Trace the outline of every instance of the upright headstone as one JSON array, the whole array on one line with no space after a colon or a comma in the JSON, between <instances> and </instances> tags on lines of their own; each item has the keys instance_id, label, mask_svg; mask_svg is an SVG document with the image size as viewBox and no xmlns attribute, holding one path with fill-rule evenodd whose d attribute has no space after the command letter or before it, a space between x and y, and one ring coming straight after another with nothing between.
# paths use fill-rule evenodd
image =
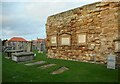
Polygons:
<instances>
[{"instance_id":1,"label":"upright headstone","mask_svg":"<svg viewBox=\"0 0 120 84\"><path fill-rule=\"evenodd\" d=\"M109 56L108 54L107 63L107 68L110 69L115 69L116 61L116 55L114 55L110 54Z\"/></svg>"},{"instance_id":2,"label":"upright headstone","mask_svg":"<svg viewBox=\"0 0 120 84\"><path fill-rule=\"evenodd\" d=\"M13 45L15 45L15 50L19 50L19 42L17 42Z\"/></svg>"},{"instance_id":3,"label":"upright headstone","mask_svg":"<svg viewBox=\"0 0 120 84\"><path fill-rule=\"evenodd\" d=\"M23 49L26 53L27 49L27 43L25 41L23 44Z\"/></svg>"},{"instance_id":4,"label":"upright headstone","mask_svg":"<svg viewBox=\"0 0 120 84\"><path fill-rule=\"evenodd\" d=\"M27 47L27 52L30 52L31 50L31 44L32 43L28 42Z\"/></svg>"}]
</instances>

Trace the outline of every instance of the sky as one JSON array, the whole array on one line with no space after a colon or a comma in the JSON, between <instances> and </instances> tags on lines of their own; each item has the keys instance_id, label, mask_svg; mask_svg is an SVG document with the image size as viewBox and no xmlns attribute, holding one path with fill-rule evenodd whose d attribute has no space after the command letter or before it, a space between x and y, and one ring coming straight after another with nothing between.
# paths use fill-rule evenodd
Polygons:
<instances>
[{"instance_id":1,"label":"sky","mask_svg":"<svg viewBox=\"0 0 120 84\"><path fill-rule=\"evenodd\" d=\"M79 7L83 6L84 5L96 2L102 0L84 0L86 1L80 0L2 0L2 2L0 4L1 11L0 12L0 31L0 38L5 39L9 39L13 37L22 37L28 40L32 40L38 38L46 38L46 30L45 26L47 19L47 17L58 13L62 12Z\"/></svg>"}]
</instances>

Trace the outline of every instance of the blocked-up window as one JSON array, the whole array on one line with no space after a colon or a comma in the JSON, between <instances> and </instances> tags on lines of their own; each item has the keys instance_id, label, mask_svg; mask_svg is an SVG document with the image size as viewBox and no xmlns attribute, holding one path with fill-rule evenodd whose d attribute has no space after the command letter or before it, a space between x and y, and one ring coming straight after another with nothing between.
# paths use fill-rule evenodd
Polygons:
<instances>
[{"instance_id":1,"label":"blocked-up window","mask_svg":"<svg viewBox=\"0 0 120 84\"><path fill-rule=\"evenodd\" d=\"M51 42L52 44L56 44L57 43L56 38L56 36L52 36L51 38Z\"/></svg>"},{"instance_id":2,"label":"blocked-up window","mask_svg":"<svg viewBox=\"0 0 120 84\"><path fill-rule=\"evenodd\" d=\"M86 43L86 34L79 34L78 37L78 43Z\"/></svg>"},{"instance_id":3,"label":"blocked-up window","mask_svg":"<svg viewBox=\"0 0 120 84\"><path fill-rule=\"evenodd\" d=\"M70 45L70 38L68 37L62 37L61 40L61 44L64 45Z\"/></svg>"}]
</instances>

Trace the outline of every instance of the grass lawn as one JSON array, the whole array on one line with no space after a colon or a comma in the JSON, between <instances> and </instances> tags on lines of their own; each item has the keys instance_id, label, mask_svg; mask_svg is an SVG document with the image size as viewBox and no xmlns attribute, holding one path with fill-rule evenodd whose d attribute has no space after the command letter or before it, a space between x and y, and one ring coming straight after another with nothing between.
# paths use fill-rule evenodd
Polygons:
<instances>
[{"instance_id":1,"label":"grass lawn","mask_svg":"<svg viewBox=\"0 0 120 84\"><path fill-rule=\"evenodd\" d=\"M3 75L2 78L3 82L117 82L118 80L118 70L113 70L107 69L105 65L95 64L81 62L71 61L64 60L58 59L53 59L47 58L46 54L44 53L42 54L35 52L37 55L33 61L46 60L48 65L48 63L53 63L57 64L57 65L44 70L45 69L36 68L41 65L29 66L25 66L24 63L18 63L11 61L13 60L5 59L4 56L7 55L3 53L2 64L3 69L2 71ZM53 71L57 69L62 66L65 66L69 68L69 70L64 72L65 73L55 75L49 74Z\"/></svg>"},{"instance_id":2,"label":"grass lawn","mask_svg":"<svg viewBox=\"0 0 120 84\"><path fill-rule=\"evenodd\" d=\"M2 81L2 53L0 51L0 84Z\"/></svg>"}]
</instances>

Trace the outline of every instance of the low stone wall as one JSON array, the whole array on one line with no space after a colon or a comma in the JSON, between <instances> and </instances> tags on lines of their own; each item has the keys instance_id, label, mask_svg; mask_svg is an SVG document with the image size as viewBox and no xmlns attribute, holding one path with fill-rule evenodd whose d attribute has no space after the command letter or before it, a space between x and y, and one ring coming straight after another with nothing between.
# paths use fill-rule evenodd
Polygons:
<instances>
[{"instance_id":1,"label":"low stone wall","mask_svg":"<svg viewBox=\"0 0 120 84\"><path fill-rule=\"evenodd\" d=\"M54 58L70 60L83 61L88 62L93 61L102 63L106 63L108 54L112 53L115 54L115 50L117 49L116 42L117 42L119 46L119 38L118 33L119 33L118 28L118 17L119 13L118 13L120 10L118 10L120 4L116 2L99 2L95 3L87 5L74 9L64 12L54 15L48 17L46 25L47 40L46 44L47 42L48 57L50 58ZM114 40L118 40L118 41L114 41Z\"/></svg>"}]
</instances>

